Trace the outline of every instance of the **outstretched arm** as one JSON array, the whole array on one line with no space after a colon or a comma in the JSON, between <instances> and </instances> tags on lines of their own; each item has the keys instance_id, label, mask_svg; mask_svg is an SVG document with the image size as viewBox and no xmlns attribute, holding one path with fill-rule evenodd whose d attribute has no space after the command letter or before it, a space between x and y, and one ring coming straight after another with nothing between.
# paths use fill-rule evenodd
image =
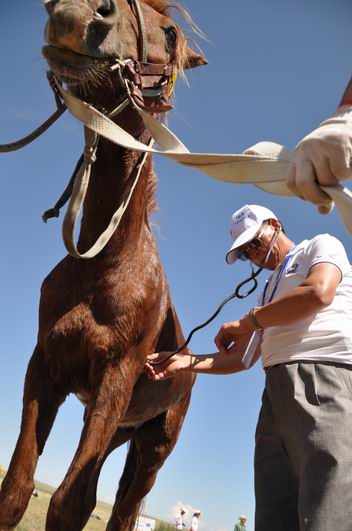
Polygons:
<instances>
[{"instance_id":1,"label":"outstretched arm","mask_svg":"<svg viewBox=\"0 0 352 531\"><path fill-rule=\"evenodd\" d=\"M330 197L321 190L319 185L331 186L352 176L352 78L343 95L336 113L330 118L321 123L319 127L310 133L299 142L295 149L287 181L288 187L298 196L317 204L321 213L326 213L332 210L333 204Z\"/></svg>"},{"instance_id":2,"label":"outstretched arm","mask_svg":"<svg viewBox=\"0 0 352 531\"><path fill-rule=\"evenodd\" d=\"M155 380L163 380L174 376L178 373L187 371L189 372L213 374L228 374L241 371L247 368L242 363L242 359L251 336L250 334L240 336L229 349L222 353L220 352L207 355L198 355L194 354L188 349L184 353L175 355L163 363L156 365L152 365L153 362L160 361L170 353L166 352L155 353L148 356L145 370L149 377ZM252 361L251 366L256 362L260 355L260 346L259 344Z\"/></svg>"}]
</instances>

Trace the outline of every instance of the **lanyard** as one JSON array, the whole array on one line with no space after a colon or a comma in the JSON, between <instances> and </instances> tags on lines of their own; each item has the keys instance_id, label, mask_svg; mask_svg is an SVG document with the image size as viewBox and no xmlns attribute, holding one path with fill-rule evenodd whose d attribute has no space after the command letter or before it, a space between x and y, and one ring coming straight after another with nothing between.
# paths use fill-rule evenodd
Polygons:
<instances>
[{"instance_id":1,"label":"lanyard","mask_svg":"<svg viewBox=\"0 0 352 531\"><path fill-rule=\"evenodd\" d=\"M272 291L267 302L265 303L265 298L267 289L269 285L269 281L267 279L266 285L263 292L262 301L262 306L264 306L264 303L266 304L270 303L273 299L277 289L279 283L293 254L293 250L297 246L293 245L290 251L286 256L284 261L281 266L280 270L275 281Z\"/></svg>"}]
</instances>

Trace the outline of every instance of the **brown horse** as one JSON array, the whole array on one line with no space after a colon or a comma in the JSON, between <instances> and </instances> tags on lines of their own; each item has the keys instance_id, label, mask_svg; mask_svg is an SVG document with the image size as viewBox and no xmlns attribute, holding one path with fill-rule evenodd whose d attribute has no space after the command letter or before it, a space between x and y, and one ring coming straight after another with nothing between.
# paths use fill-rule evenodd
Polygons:
<instances>
[{"instance_id":1,"label":"brown horse","mask_svg":"<svg viewBox=\"0 0 352 531\"><path fill-rule=\"evenodd\" d=\"M11 462L0 492L0 531L14 529L24 514L34 487L34 472L59 408L69 393L75 393L85 404L84 425L78 447L65 478L52 497L47 517L46 529L50 531L78 531L84 527L96 503L96 490L99 474L105 460L115 448L130 440L126 462L107 529L119 531L133 530L141 501L153 485L158 471L176 443L189 402L194 378L189 373L158 384L144 377L143 370L147 354L156 350L172 350L184 341L149 224L149 213L154 207L155 178L150 157L148 157L127 210L116 232L101 253L89 261L66 256L43 281L40 301L38 342L29 363L25 381L21 430ZM45 0L49 17L44 54L55 74L72 92L102 109L112 110L120 99L121 84L114 72L104 69L112 58L138 60L141 28L134 0ZM140 155L100 139L85 203L78 244L79 251L87 249L104 229L117 206ZM170 15L168 2L164 0L144 0L138 7L142 8L148 46L148 63L177 65L179 69L205 64L203 58L187 46L186 38ZM136 111L130 106L119 114L116 121L143 143L148 140L148 134Z\"/></svg>"}]
</instances>

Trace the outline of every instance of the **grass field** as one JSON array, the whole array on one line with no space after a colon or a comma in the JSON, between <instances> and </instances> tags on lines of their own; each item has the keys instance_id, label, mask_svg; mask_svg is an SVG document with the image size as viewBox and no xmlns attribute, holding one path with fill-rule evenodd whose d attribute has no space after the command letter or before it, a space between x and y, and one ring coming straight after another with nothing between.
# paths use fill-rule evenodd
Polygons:
<instances>
[{"instance_id":1,"label":"grass field","mask_svg":"<svg viewBox=\"0 0 352 531\"><path fill-rule=\"evenodd\" d=\"M52 487L43 483L36 481L36 489L38 493L38 497L34 497L32 496L25 514L19 525L16 528L17 531L45 531L45 520L51 496L55 489ZM99 501L92 515L84 529L84 531L104 531L112 509L111 505ZM1 483L2 478L0 480Z\"/></svg>"},{"instance_id":2,"label":"grass field","mask_svg":"<svg viewBox=\"0 0 352 531\"><path fill-rule=\"evenodd\" d=\"M19 525L16 528L17 531L44 531L46 515L50 501L51 496L55 489L47 484L36 481L35 483L38 494L38 498L32 496L25 514ZM84 529L84 531L105 531L107 523L111 513L112 506L106 503L98 501L92 515ZM174 528L166 523L157 520L157 524L156 531L166 531ZM0 471L0 485L2 481L2 474Z\"/></svg>"}]
</instances>

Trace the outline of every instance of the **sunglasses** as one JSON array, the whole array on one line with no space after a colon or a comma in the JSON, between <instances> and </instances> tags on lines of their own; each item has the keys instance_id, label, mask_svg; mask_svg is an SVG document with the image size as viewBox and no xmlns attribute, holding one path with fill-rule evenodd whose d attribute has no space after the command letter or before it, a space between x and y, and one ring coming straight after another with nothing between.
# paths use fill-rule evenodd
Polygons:
<instances>
[{"instance_id":1,"label":"sunglasses","mask_svg":"<svg viewBox=\"0 0 352 531\"><path fill-rule=\"evenodd\" d=\"M242 261L246 261L249 260L249 254L251 250L258 250L262 246L262 242L260 238L262 235L263 231L259 231L261 232L254 237L254 238L244 245L237 249L237 258Z\"/></svg>"}]
</instances>

